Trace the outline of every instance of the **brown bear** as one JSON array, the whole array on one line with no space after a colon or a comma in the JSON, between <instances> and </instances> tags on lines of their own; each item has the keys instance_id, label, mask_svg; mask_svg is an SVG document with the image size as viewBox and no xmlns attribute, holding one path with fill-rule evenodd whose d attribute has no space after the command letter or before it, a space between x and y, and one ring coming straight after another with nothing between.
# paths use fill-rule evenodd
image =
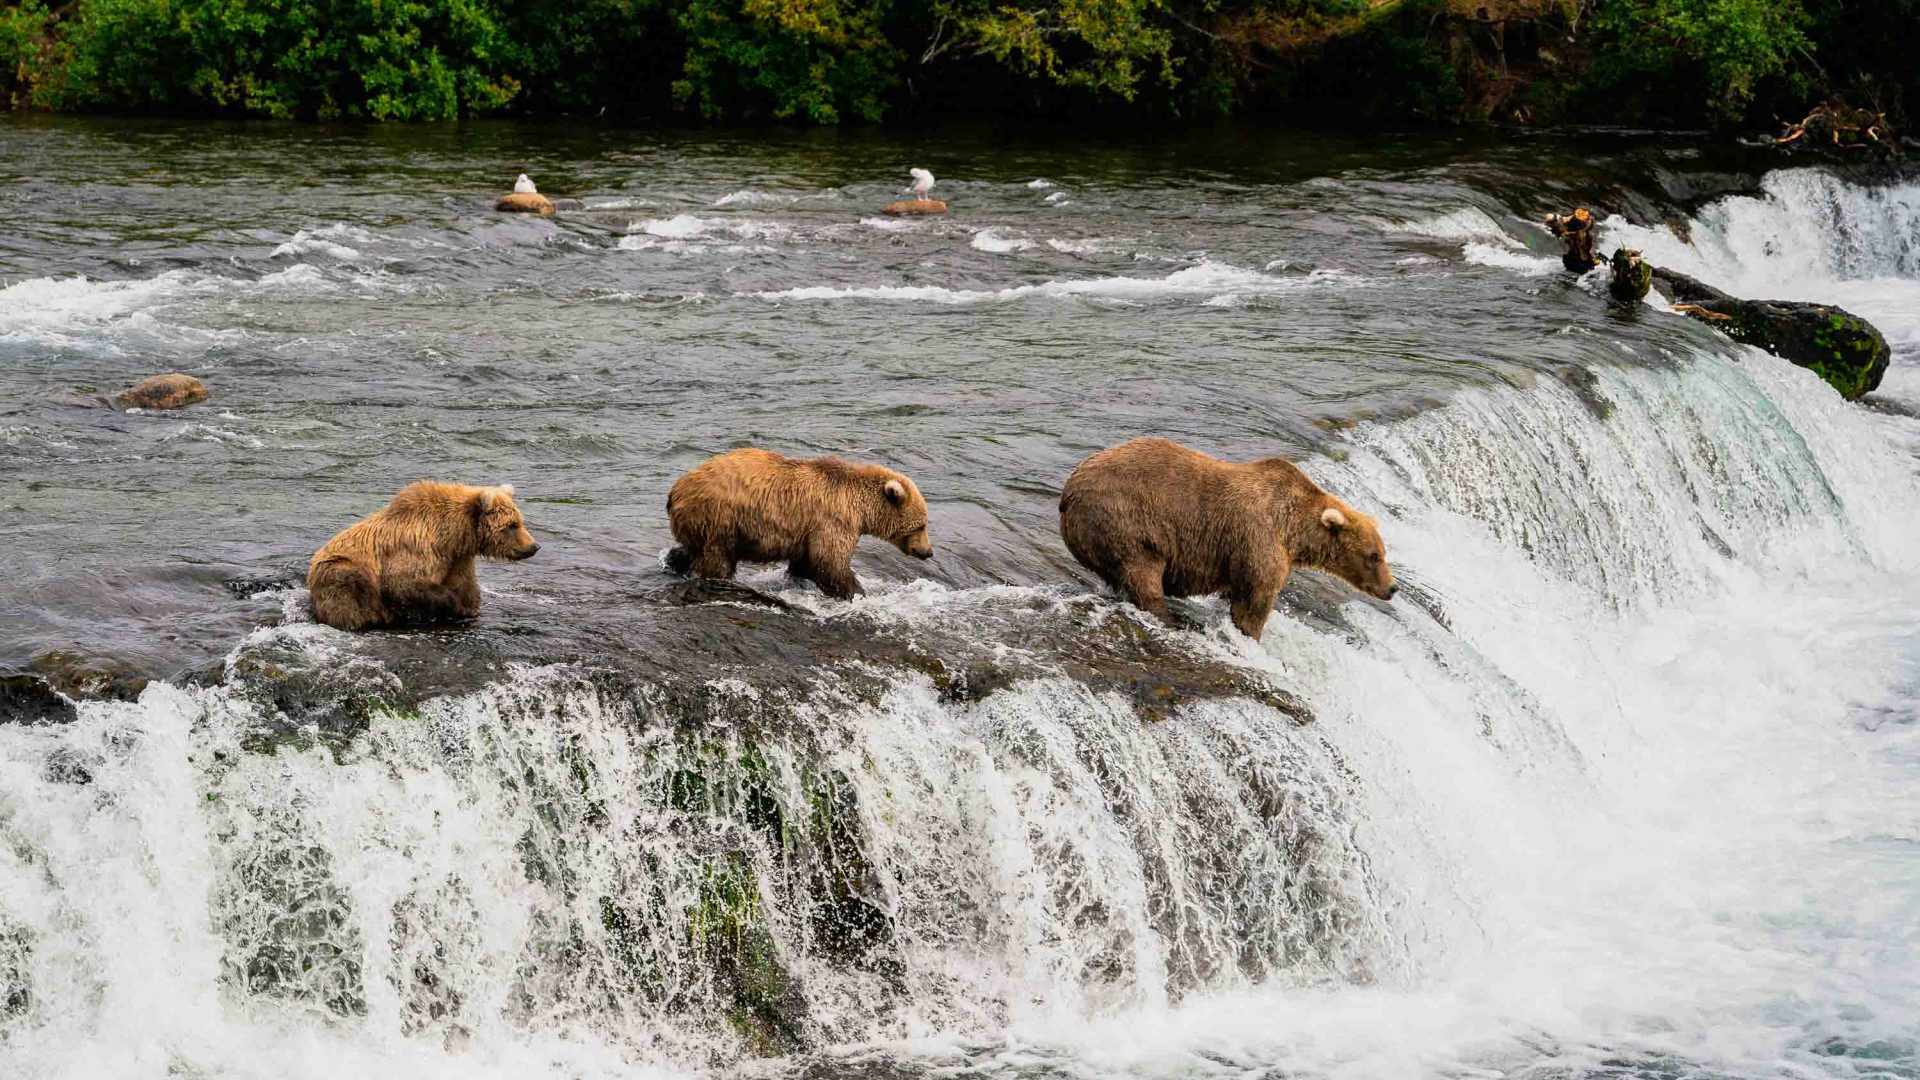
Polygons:
<instances>
[{"instance_id":1,"label":"brown bear","mask_svg":"<svg viewBox=\"0 0 1920 1080\"><path fill-rule=\"evenodd\" d=\"M1259 639L1275 598L1296 564L1329 572L1380 600L1391 599L1397 588L1375 520L1323 491L1288 460L1272 458L1241 464L1224 462L1164 439L1138 439L1101 451L1084 460L1065 483L1060 503L1062 537L1072 554L1140 608L1171 624L1165 598L1227 593L1234 625L1248 637Z\"/></svg>"},{"instance_id":2,"label":"brown bear","mask_svg":"<svg viewBox=\"0 0 1920 1080\"><path fill-rule=\"evenodd\" d=\"M540 548L525 527L510 485L483 487L418 481L401 489L387 506L338 534L317 551L310 563L308 586L317 620L345 631L398 623L473 618L480 612L480 595L475 569L475 557L518 561L531 557Z\"/></svg>"},{"instance_id":3,"label":"brown bear","mask_svg":"<svg viewBox=\"0 0 1920 1080\"><path fill-rule=\"evenodd\" d=\"M744 448L710 458L675 481L666 500L669 520L677 545L666 558L670 570L716 579L731 578L737 562L788 562L791 576L816 582L827 596L845 600L864 591L851 569L851 559L861 535L883 537L905 553L927 560L933 553L927 529L927 505L912 480L896 470L832 458L793 459L762 449Z\"/></svg>"},{"instance_id":4,"label":"brown bear","mask_svg":"<svg viewBox=\"0 0 1920 1080\"><path fill-rule=\"evenodd\" d=\"M119 404L122 409L143 409L166 410L177 409L206 400L211 395L201 380L182 373L168 373L147 378L135 384L120 395Z\"/></svg>"}]
</instances>

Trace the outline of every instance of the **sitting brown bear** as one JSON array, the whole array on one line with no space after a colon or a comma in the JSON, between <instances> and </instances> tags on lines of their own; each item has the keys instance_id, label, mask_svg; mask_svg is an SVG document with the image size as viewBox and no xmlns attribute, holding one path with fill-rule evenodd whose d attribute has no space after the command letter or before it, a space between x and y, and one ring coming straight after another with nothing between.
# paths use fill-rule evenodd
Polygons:
<instances>
[{"instance_id":1,"label":"sitting brown bear","mask_svg":"<svg viewBox=\"0 0 1920 1080\"><path fill-rule=\"evenodd\" d=\"M480 594L475 571L475 557L518 561L530 557L540 549L525 527L510 486L484 487L418 481L403 488L385 507L333 537L312 558L307 582L317 620L346 631L397 623L472 618L480 612Z\"/></svg>"},{"instance_id":2,"label":"sitting brown bear","mask_svg":"<svg viewBox=\"0 0 1920 1080\"><path fill-rule=\"evenodd\" d=\"M1165 597L1228 594L1234 626L1258 640L1276 597L1296 564L1326 571L1383 600L1397 592L1375 521L1320 489L1288 460L1272 458L1242 464L1223 462L1165 439L1139 439L1094 454L1079 465L1064 486L1060 506L1062 536L1073 555L1139 607L1170 623Z\"/></svg>"},{"instance_id":3,"label":"sitting brown bear","mask_svg":"<svg viewBox=\"0 0 1920 1080\"><path fill-rule=\"evenodd\" d=\"M716 579L731 578L737 562L788 562L791 576L816 582L827 595L844 600L864 591L851 569L851 558L862 534L884 538L906 553L925 560L933 554L927 530L927 506L911 478L891 469L830 458L792 459L764 450L748 447L711 458L677 479L666 500L670 524L677 545L666 558L670 570Z\"/></svg>"}]
</instances>

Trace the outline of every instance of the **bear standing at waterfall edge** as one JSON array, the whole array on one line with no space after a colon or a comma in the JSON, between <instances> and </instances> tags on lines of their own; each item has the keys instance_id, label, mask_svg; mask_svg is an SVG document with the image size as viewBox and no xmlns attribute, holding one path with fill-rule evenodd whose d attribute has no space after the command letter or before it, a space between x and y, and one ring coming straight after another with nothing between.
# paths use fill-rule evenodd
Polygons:
<instances>
[{"instance_id":1,"label":"bear standing at waterfall edge","mask_svg":"<svg viewBox=\"0 0 1920 1080\"><path fill-rule=\"evenodd\" d=\"M815 581L827 596L845 600L864 591L850 566L860 536L882 537L905 553L924 559L932 557L926 504L912 479L892 469L831 458L793 459L758 448L742 448L709 459L674 481L666 504L676 546L667 557L668 569L712 579L730 579L738 562L787 562L792 577Z\"/></svg>"},{"instance_id":2,"label":"bear standing at waterfall edge","mask_svg":"<svg viewBox=\"0 0 1920 1080\"><path fill-rule=\"evenodd\" d=\"M399 623L471 618L479 615L481 598L474 565L477 557L518 561L531 557L540 547L526 529L511 486L481 487L419 481L400 490L387 506L336 535L313 555L307 581L317 621L346 631Z\"/></svg>"},{"instance_id":3,"label":"bear standing at waterfall edge","mask_svg":"<svg viewBox=\"0 0 1920 1080\"><path fill-rule=\"evenodd\" d=\"M1064 486L1060 503L1062 537L1075 558L1122 592L1136 606L1171 624L1166 598L1226 593L1234 625L1245 635L1258 640L1277 594L1296 565L1322 570L1381 600L1389 600L1398 591L1375 520L1320 489L1291 462L1276 457L1247 463L1224 462L1164 439L1139 439L1098 452L1079 464Z\"/></svg>"}]
</instances>

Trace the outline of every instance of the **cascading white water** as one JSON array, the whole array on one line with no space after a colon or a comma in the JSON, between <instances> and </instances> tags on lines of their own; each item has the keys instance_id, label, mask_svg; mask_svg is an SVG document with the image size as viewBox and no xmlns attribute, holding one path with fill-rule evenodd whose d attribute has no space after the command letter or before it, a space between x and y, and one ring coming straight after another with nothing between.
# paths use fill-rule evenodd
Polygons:
<instances>
[{"instance_id":1,"label":"cascading white water","mask_svg":"<svg viewBox=\"0 0 1920 1080\"><path fill-rule=\"evenodd\" d=\"M1816 168L1769 172L1759 196L1727 196L1705 207L1684 240L1667 227L1643 227L1616 217L1603 222L1601 241L1605 250L1617 244L1641 249L1650 262L1695 276L1736 295L1759 299L1805 300L1837 304L1871 320L1887 338L1894 351L1893 367L1884 380L1881 395L1920 405L1920 183L1910 182L1871 187L1849 182Z\"/></svg>"},{"instance_id":2,"label":"cascading white water","mask_svg":"<svg viewBox=\"0 0 1920 1080\"><path fill-rule=\"evenodd\" d=\"M916 671L892 670L878 693L828 679L800 698L737 681L705 686L696 700L557 668L520 670L489 690L374 718L344 747L299 732L265 751L253 742L274 708L237 687L151 687L137 704L91 703L61 728L0 727L0 1076L623 1077L790 1069L753 1059L798 1050L911 1074L1115 1076L1647 1075L1846 1076L1920 1068L1920 619L1913 421L1846 406L1811 374L1749 349L1634 359L1631 367L1460 395L1445 408L1356 430L1343 457L1306 463L1329 486L1378 511L1409 594L1389 609L1351 598L1332 622L1278 614L1257 646L1233 636L1217 603L1198 604L1211 629L1172 633L1180 648L1258 674L1307 703L1311 724L1250 699L1201 700L1159 720L1065 675L1029 678L970 701ZM1706 209L1686 245L1669 232L1609 223L1610 239L1744 295L1840 301L1880 323L1909 371L1920 340L1919 187L1863 189L1797 170ZM821 617L992 625L1008 595L1064 606L1065 589L950 590L880 586L853 610L790 594ZM258 632L233 654L322 669L356 665L333 631L299 622ZM1101 604L1091 622L1137 618Z\"/></svg>"},{"instance_id":3,"label":"cascading white water","mask_svg":"<svg viewBox=\"0 0 1920 1080\"><path fill-rule=\"evenodd\" d=\"M1066 678L1026 680L969 705L946 700L918 673L868 700L827 687L807 702L773 701L744 683L709 687L718 719L687 725L663 701L611 695L563 670L524 671L494 690L375 720L350 748L241 749L262 707L224 689L151 688L137 705L90 704L65 728L0 728L0 1048L30 1076L629 1076L808 1046L925 1065L1071 1061L1075 1075L1230 1072L1264 1062L1291 1073L1363 1076L1507 1067L1574 1069L1612 1055L1804 1075L1920 1033L1914 765L1920 650L1912 544L1920 493L1880 427L1909 422L1846 408L1807 372L1752 354L1598 373L1590 383L1476 392L1413 420L1361 428L1345 461L1314 463L1323 480L1386 512L1394 557L1434 610L1348 603L1344 633L1278 617L1258 647L1216 628L1193 644L1271 675L1315 710L1305 728L1256 702L1201 702L1160 723ZM965 619L983 597L921 588L865 602L898 618ZM326 661L332 630L299 624L263 633Z\"/></svg>"}]
</instances>

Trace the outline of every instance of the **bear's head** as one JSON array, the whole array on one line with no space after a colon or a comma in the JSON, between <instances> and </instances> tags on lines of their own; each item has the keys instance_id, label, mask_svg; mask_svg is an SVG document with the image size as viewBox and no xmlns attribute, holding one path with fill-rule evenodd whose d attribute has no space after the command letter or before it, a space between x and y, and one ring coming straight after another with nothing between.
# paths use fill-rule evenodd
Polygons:
<instances>
[{"instance_id":1,"label":"bear's head","mask_svg":"<svg viewBox=\"0 0 1920 1080\"><path fill-rule=\"evenodd\" d=\"M881 496L876 519L869 522L867 532L885 539L905 553L921 559L932 558L933 549L928 532L928 511L926 503L912 480L903 474L886 470L881 488Z\"/></svg>"},{"instance_id":2,"label":"bear's head","mask_svg":"<svg viewBox=\"0 0 1920 1080\"><path fill-rule=\"evenodd\" d=\"M526 529L522 515L514 499L514 490L510 484L481 489L476 499L476 505L479 534L479 554L487 558L516 561L528 558L536 553L540 546Z\"/></svg>"},{"instance_id":3,"label":"bear's head","mask_svg":"<svg viewBox=\"0 0 1920 1080\"><path fill-rule=\"evenodd\" d=\"M1318 569L1334 574L1364 592L1382 600L1391 600L1399 589L1385 555L1384 544L1374 518L1330 499L1319 514L1317 525L1326 532L1322 543L1317 545L1320 555L1312 564Z\"/></svg>"}]
</instances>

